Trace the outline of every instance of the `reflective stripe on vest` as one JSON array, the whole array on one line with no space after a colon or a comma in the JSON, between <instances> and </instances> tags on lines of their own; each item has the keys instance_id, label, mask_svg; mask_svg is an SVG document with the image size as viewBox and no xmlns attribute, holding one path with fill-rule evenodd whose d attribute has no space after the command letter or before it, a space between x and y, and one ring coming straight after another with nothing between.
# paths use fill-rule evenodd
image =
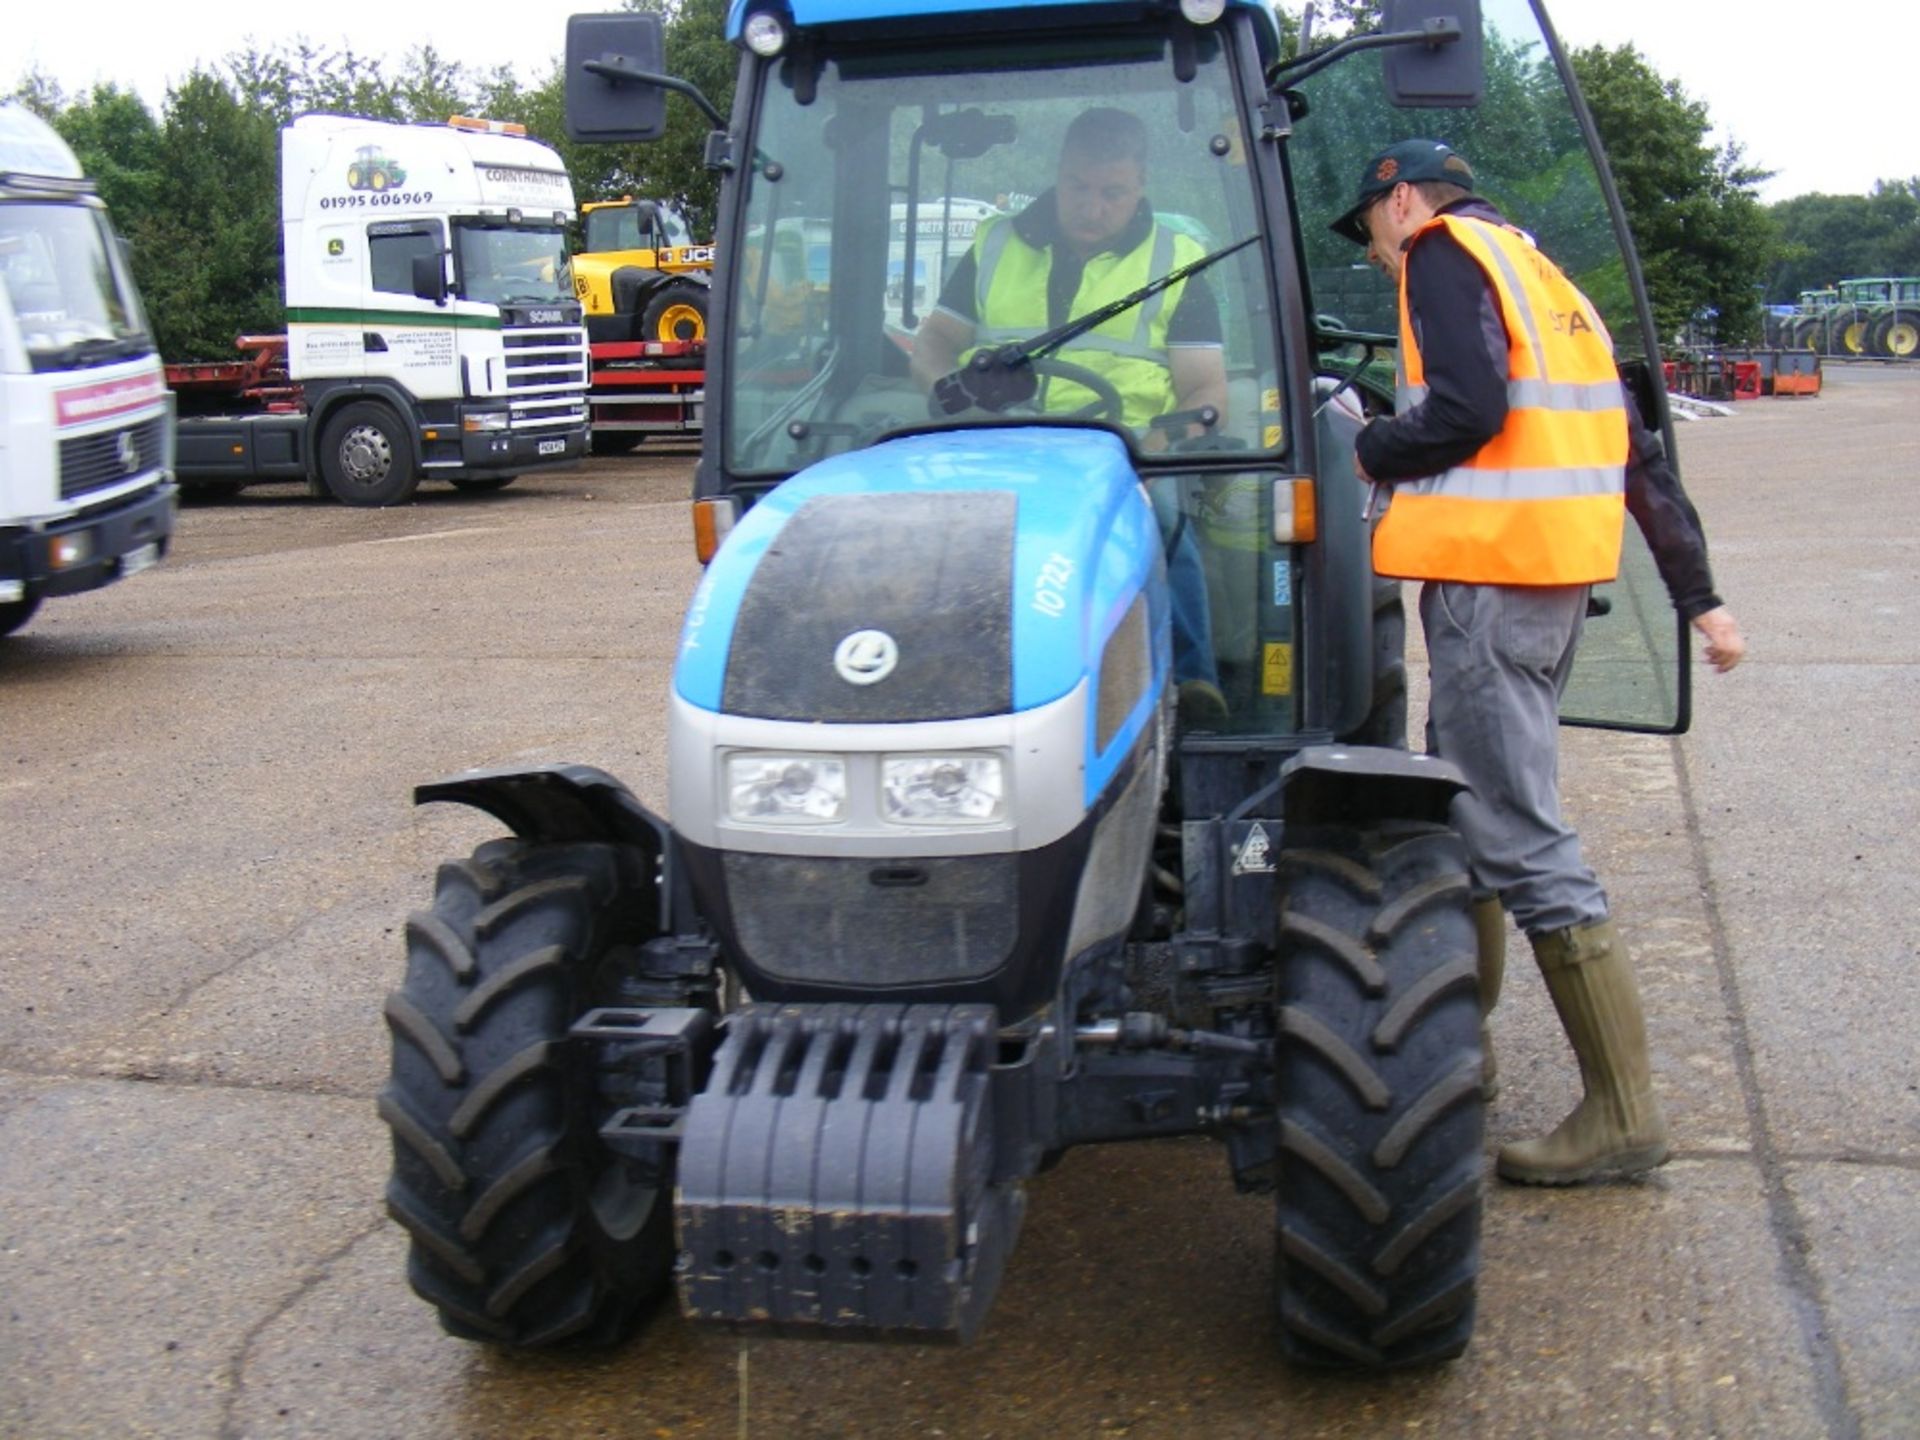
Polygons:
<instances>
[{"instance_id":1,"label":"reflective stripe on vest","mask_svg":"<svg viewBox=\"0 0 1920 1440\"><path fill-rule=\"evenodd\" d=\"M1500 434L1467 460L1439 475L1397 484L1374 538L1375 569L1394 577L1522 585L1579 584L1610 580L1617 572L1624 519L1624 479L1628 445L1624 394L1606 330L1584 294L1516 231L1485 221L1443 214L1421 229L1446 228L1488 275L1508 337L1508 416ZM1427 397L1424 366L1407 311L1405 264L1401 274L1398 409L1402 414Z\"/></svg>"},{"instance_id":2,"label":"reflective stripe on vest","mask_svg":"<svg viewBox=\"0 0 1920 1440\"><path fill-rule=\"evenodd\" d=\"M1123 423L1136 429L1172 409L1175 401L1166 350L1167 328L1186 284L1184 279L1074 339L1051 356L1096 372L1115 386L1124 401ZM1012 344L1044 333L1048 328L1047 296L1052 252L1029 245L1016 234L1011 218L992 221L976 236L976 345ZM1070 319L1083 316L1204 255L1199 243L1156 222L1148 239L1123 256L1104 251L1087 262L1067 313ZM1096 398L1084 387L1056 377L1043 377L1042 408L1064 414L1083 408Z\"/></svg>"}]
</instances>

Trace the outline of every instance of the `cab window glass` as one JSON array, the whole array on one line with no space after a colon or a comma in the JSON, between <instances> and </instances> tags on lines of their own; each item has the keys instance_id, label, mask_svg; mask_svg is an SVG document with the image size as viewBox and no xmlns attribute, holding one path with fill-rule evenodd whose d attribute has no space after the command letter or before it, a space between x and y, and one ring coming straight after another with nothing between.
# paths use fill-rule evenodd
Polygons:
<instances>
[{"instance_id":1,"label":"cab window glass","mask_svg":"<svg viewBox=\"0 0 1920 1440\"><path fill-rule=\"evenodd\" d=\"M437 224L408 224L400 226L374 226L368 231L372 289L377 292L413 295L412 261L415 257L435 255L445 247Z\"/></svg>"}]
</instances>

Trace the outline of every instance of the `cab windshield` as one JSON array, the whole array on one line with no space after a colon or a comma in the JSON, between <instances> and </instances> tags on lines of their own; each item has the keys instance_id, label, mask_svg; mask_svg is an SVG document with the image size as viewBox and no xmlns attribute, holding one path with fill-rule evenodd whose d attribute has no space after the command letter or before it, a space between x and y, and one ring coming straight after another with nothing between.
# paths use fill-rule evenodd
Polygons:
<instances>
[{"instance_id":1,"label":"cab windshield","mask_svg":"<svg viewBox=\"0 0 1920 1440\"><path fill-rule=\"evenodd\" d=\"M0 205L0 288L15 317L30 364L38 372L106 364L152 351L146 320L118 254L118 245L103 211L90 205L19 202Z\"/></svg>"},{"instance_id":2,"label":"cab windshield","mask_svg":"<svg viewBox=\"0 0 1920 1440\"><path fill-rule=\"evenodd\" d=\"M563 228L555 227L488 225L466 222L455 225L456 250L462 299L499 304L522 303L549 304L573 300L572 281Z\"/></svg>"},{"instance_id":3,"label":"cab windshield","mask_svg":"<svg viewBox=\"0 0 1920 1440\"><path fill-rule=\"evenodd\" d=\"M781 475L909 427L1034 420L1108 424L1145 454L1200 448L1274 452L1279 446L1277 332L1263 246L1240 243L1262 232L1224 36L1186 31L1177 67L1167 31L1145 23L1122 38L1025 43L859 50L768 67L731 277L725 456L733 475ZM998 347L1009 382L978 393L937 384L985 347ZM1061 333L1107 306L1114 312L1079 335Z\"/></svg>"}]
</instances>

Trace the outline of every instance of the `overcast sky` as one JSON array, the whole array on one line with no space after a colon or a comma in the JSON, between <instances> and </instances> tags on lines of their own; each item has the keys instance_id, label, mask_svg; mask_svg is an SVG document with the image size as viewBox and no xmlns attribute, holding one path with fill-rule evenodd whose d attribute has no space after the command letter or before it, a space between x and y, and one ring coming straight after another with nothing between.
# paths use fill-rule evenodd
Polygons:
<instances>
[{"instance_id":1,"label":"overcast sky","mask_svg":"<svg viewBox=\"0 0 1920 1440\"><path fill-rule=\"evenodd\" d=\"M1635 44L1661 74L1678 79L1757 165L1778 172L1761 190L1768 201L1808 192L1863 193L1878 179L1920 175L1920 129L1915 122L1915 63L1920 54L1920 4L1915 0L1850 0L1828 9L1758 0L1550 0L1549 9L1568 46ZM302 35L324 48L350 43L361 53L399 59L415 46L431 43L446 57L482 71L507 62L532 81L558 58L567 14L596 7L588 0L526 0L466 7L374 0L329 0L325 5L220 5L195 8L188 24L181 9L142 0L90 0L71 9L56 3L17 4L0 34L0 90L36 65L71 93L102 79L134 88L153 105L199 61L211 63L251 42L267 47Z\"/></svg>"}]
</instances>

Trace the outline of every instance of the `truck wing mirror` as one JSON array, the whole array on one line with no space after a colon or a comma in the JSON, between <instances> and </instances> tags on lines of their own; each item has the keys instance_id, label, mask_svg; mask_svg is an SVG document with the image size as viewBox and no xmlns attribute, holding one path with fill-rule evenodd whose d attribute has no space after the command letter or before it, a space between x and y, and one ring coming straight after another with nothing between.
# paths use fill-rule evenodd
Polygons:
<instances>
[{"instance_id":1,"label":"truck wing mirror","mask_svg":"<svg viewBox=\"0 0 1920 1440\"><path fill-rule=\"evenodd\" d=\"M1396 107L1467 108L1479 105L1485 92L1484 50L1480 0L1385 0L1382 29L1389 32L1425 31L1434 38L1427 44L1395 47L1383 54L1383 69L1389 98Z\"/></svg>"},{"instance_id":2,"label":"truck wing mirror","mask_svg":"<svg viewBox=\"0 0 1920 1440\"><path fill-rule=\"evenodd\" d=\"M659 139L665 132L667 87L660 83L664 59L662 16L651 11L614 14L573 15L568 19L565 58L565 129L569 138L578 142L651 142Z\"/></svg>"},{"instance_id":3,"label":"truck wing mirror","mask_svg":"<svg viewBox=\"0 0 1920 1440\"><path fill-rule=\"evenodd\" d=\"M412 256L411 262L412 293L418 298L431 301L437 305L445 305L449 292L445 273L444 252L437 250L431 253Z\"/></svg>"}]
</instances>

